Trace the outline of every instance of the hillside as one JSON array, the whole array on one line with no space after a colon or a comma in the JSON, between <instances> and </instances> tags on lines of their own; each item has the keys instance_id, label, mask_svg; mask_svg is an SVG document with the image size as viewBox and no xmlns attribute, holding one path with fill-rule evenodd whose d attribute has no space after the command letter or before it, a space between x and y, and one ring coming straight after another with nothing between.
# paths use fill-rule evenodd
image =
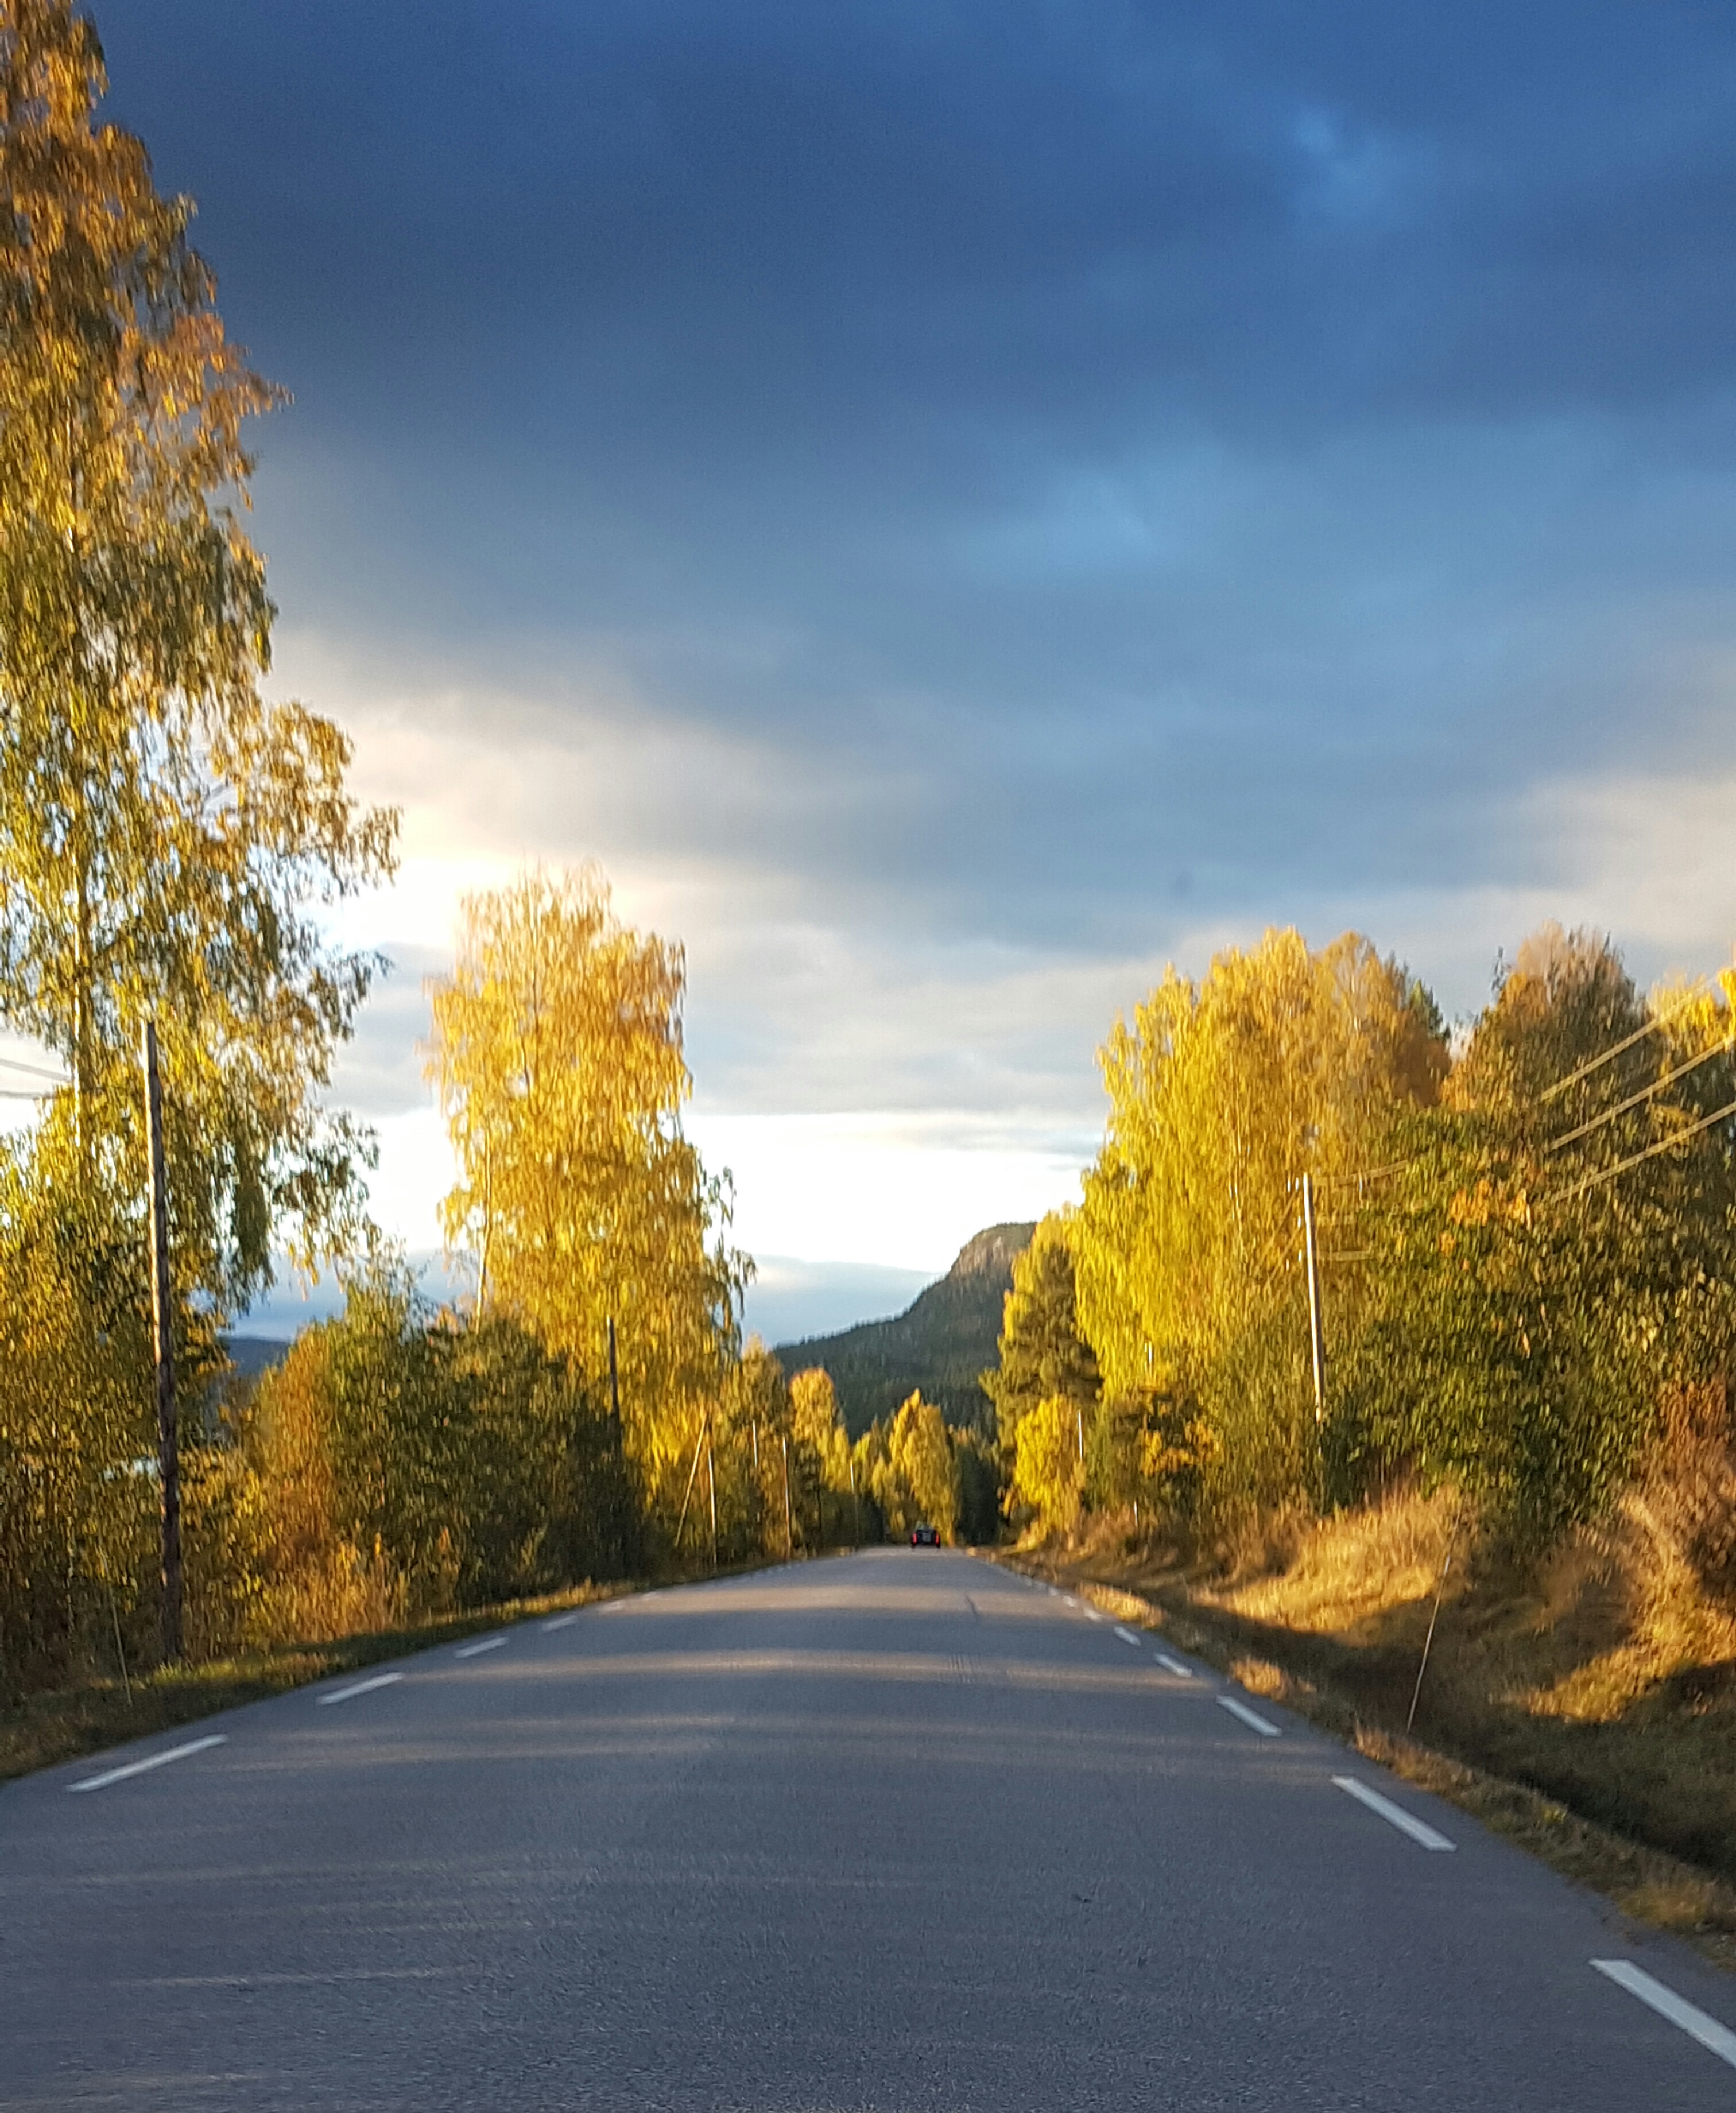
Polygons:
<instances>
[{"instance_id":1,"label":"hillside","mask_svg":"<svg viewBox=\"0 0 1736 2113\"><path fill-rule=\"evenodd\" d=\"M776 1353L788 1373L822 1365L833 1378L850 1435L858 1437L876 1417L889 1416L914 1389L941 1407L952 1423L987 1425L992 1413L977 1379L996 1362L1004 1295L1011 1285L1012 1259L1030 1242L1035 1225L1027 1223L996 1225L977 1234L962 1250L945 1276L923 1290L904 1313L890 1319L862 1323L840 1333L778 1346Z\"/></svg>"}]
</instances>

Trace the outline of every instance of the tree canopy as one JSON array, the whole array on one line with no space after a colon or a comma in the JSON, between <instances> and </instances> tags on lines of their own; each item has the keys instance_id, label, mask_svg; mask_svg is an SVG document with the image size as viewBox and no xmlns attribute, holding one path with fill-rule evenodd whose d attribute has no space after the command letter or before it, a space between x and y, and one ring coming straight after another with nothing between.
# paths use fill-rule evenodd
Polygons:
<instances>
[{"instance_id":1,"label":"tree canopy","mask_svg":"<svg viewBox=\"0 0 1736 2113\"><path fill-rule=\"evenodd\" d=\"M729 1197L682 1133L679 1111L692 1088L681 1046L684 965L680 948L622 926L613 915L605 885L594 873L537 870L500 892L467 898L455 974L432 990L434 1038L429 1061L450 1130L460 1177L443 1207L449 1238L477 1257L479 1311L507 1311L532 1324L549 1345L569 1355L595 1390L606 1386L608 1321L616 1322L622 1410L632 1449L659 1478L680 1465L696 1403L712 1398L738 1346L737 1313L747 1264L724 1241Z\"/></svg>"},{"instance_id":2,"label":"tree canopy","mask_svg":"<svg viewBox=\"0 0 1736 2113\"><path fill-rule=\"evenodd\" d=\"M136 1064L142 1022L155 1016L169 1085L176 1250L183 1281L226 1301L242 1300L268 1276L274 1236L306 1256L353 1235L360 1202L353 1176L362 1138L320 1104L335 1045L345 1036L378 964L327 942L318 906L388 877L394 862L396 816L359 808L345 787L350 743L327 719L262 695L273 617L263 563L241 527L253 463L240 439L244 422L278 399L224 334L211 272L188 240L191 203L158 194L143 144L95 115L107 80L94 29L66 0L7 0L0 8L0 1016L63 1057L72 1085L49 1130L63 1132L67 1180L137 1198L143 1163Z\"/></svg>"}]
</instances>

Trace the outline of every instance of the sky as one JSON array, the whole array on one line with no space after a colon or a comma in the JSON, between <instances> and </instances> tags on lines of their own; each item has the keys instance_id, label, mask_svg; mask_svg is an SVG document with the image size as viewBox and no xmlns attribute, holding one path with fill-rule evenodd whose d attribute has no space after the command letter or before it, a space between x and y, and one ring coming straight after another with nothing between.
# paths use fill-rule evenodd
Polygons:
<instances>
[{"instance_id":1,"label":"sky","mask_svg":"<svg viewBox=\"0 0 1736 2113\"><path fill-rule=\"evenodd\" d=\"M258 428L255 528L280 608L273 685L337 717L355 737L357 789L403 809L403 875L343 925L395 961L345 1063L340 1091L381 1133L380 1216L421 1248L450 1173L417 1048L460 897L536 860L600 864L624 917L686 942L692 1133L736 1183L735 1238L764 1259L766 1333L898 1306L978 1227L1067 1201L1102 1131L1096 1047L1163 972L1292 922L1318 943L1353 925L1408 961L1460 1018L1485 1001L1498 957L1545 917L1609 931L1639 977L1725 964L1736 933L1736 15L1720 4L1049 4L695 5L678 0L112 0L95 8L112 73L109 114L144 136L164 187L191 193L229 327L295 401Z\"/></svg>"}]
</instances>

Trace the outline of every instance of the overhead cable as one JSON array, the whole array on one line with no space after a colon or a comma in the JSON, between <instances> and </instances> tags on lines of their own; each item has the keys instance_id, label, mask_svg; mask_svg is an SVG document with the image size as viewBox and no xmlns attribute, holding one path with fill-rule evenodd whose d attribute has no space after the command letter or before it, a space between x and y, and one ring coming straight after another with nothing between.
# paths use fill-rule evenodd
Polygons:
<instances>
[{"instance_id":1,"label":"overhead cable","mask_svg":"<svg viewBox=\"0 0 1736 2113\"><path fill-rule=\"evenodd\" d=\"M1539 1103L1551 1100L1662 1027L1705 994L1697 988L1669 1011L1652 1015L1645 1024L1620 1042L1583 1064L1538 1095Z\"/></svg>"},{"instance_id":2,"label":"overhead cable","mask_svg":"<svg viewBox=\"0 0 1736 2113\"><path fill-rule=\"evenodd\" d=\"M1545 1205L1569 1200L1615 1178L1639 1163L1656 1156L1736 1114L1736 1099L1683 1129L1561 1190L1538 1200Z\"/></svg>"},{"instance_id":3,"label":"overhead cable","mask_svg":"<svg viewBox=\"0 0 1736 2113\"><path fill-rule=\"evenodd\" d=\"M1727 1053L1732 1045L1728 1038L1708 1047L1615 1105L1551 1141L1544 1149L1550 1153L1579 1139L1649 1099L1651 1096L1719 1055Z\"/></svg>"},{"instance_id":4,"label":"overhead cable","mask_svg":"<svg viewBox=\"0 0 1736 2113\"><path fill-rule=\"evenodd\" d=\"M62 1072L57 1072L11 1057L0 1056L0 1068L12 1070L60 1084L71 1083Z\"/></svg>"}]
</instances>

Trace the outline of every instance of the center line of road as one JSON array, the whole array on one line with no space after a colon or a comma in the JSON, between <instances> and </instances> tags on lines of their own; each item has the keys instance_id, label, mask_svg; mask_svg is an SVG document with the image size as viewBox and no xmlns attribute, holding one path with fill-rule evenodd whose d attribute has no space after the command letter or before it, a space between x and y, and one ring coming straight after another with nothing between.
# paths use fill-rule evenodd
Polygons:
<instances>
[{"instance_id":1,"label":"center line of road","mask_svg":"<svg viewBox=\"0 0 1736 2113\"><path fill-rule=\"evenodd\" d=\"M1136 1634L1123 1626L1117 1625L1114 1632L1122 1641L1138 1648L1140 1643L1140 1639Z\"/></svg>"},{"instance_id":2,"label":"center line of road","mask_svg":"<svg viewBox=\"0 0 1736 2113\"><path fill-rule=\"evenodd\" d=\"M542 1622L540 1626L543 1632L546 1633L564 1628L576 1622L579 1618L578 1609L556 1616Z\"/></svg>"},{"instance_id":3,"label":"center line of road","mask_svg":"<svg viewBox=\"0 0 1736 2113\"><path fill-rule=\"evenodd\" d=\"M1673 2024L1733 2068L1736 2068L1736 2034L1629 1960L1592 1960L1591 1965Z\"/></svg>"},{"instance_id":4,"label":"center line of road","mask_svg":"<svg viewBox=\"0 0 1736 2113\"><path fill-rule=\"evenodd\" d=\"M1103 1617L1100 1611L1093 1607L1086 1606L1082 1609L1088 1618L1096 1622L1102 1622Z\"/></svg>"},{"instance_id":5,"label":"center line of road","mask_svg":"<svg viewBox=\"0 0 1736 2113\"><path fill-rule=\"evenodd\" d=\"M1281 1736L1279 1727L1268 1722L1253 1709L1232 1696L1220 1694L1216 1699L1220 1705L1253 1730L1265 1737L1275 1738Z\"/></svg>"},{"instance_id":6,"label":"center line of road","mask_svg":"<svg viewBox=\"0 0 1736 2113\"><path fill-rule=\"evenodd\" d=\"M1434 1851L1453 1851L1456 1846L1455 1842L1355 1778L1336 1775L1332 1780L1336 1786L1424 1848Z\"/></svg>"},{"instance_id":7,"label":"center line of road","mask_svg":"<svg viewBox=\"0 0 1736 2113\"><path fill-rule=\"evenodd\" d=\"M1194 1677L1193 1669L1184 1663L1165 1653L1160 1651L1154 1653L1156 1662L1176 1677L1188 1679Z\"/></svg>"},{"instance_id":8,"label":"center line of road","mask_svg":"<svg viewBox=\"0 0 1736 2113\"><path fill-rule=\"evenodd\" d=\"M91 1791L143 1773L190 1755L225 1743L227 1735L212 1734L157 1753L144 1759L66 1786L69 1792Z\"/></svg>"},{"instance_id":9,"label":"center line of road","mask_svg":"<svg viewBox=\"0 0 1736 2113\"><path fill-rule=\"evenodd\" d=\"M504 1636L497 1636L473 1642L459 1648L454 1654L459 1659L468 1659L504 1646L509 1640Z\"/></svg>"},{"instance_id":10,"label":"center line of road","mask_svg":"<svg viewBox=\"0 0 1736 2113\"><path fill-rule=\"evenodd\" d=\"M327 1706L342 1702L400 1682L404 1677L401 1673L394 1671L372 1677L342 1688L321 1694L315 1698L319 1706Z\"/></svg>"}]
</instances>

